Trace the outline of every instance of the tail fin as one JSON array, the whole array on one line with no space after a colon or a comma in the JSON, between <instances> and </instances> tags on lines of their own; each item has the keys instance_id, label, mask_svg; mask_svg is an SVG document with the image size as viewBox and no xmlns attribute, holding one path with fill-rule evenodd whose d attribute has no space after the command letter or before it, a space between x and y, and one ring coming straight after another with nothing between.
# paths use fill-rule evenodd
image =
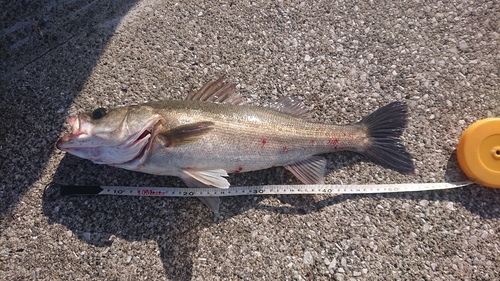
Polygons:
<instances>
[{"instance_id":1,"label":"tail fin","mask_svg":"<svg viewBox=\"0 0 500 281\"><path fill-rule=\"evenodd\" d=\"M403 132L407 124L407 117L408 109L406 104L399 102L394 102L380 108L371 114L362 119L359 124L366 125L371 142L370 145L366 147L362 153L374 162L402 173L409 174L414 172L414 166L410 155L403 144L400 142L399 138Z\"/></svg>"}]
</instances>

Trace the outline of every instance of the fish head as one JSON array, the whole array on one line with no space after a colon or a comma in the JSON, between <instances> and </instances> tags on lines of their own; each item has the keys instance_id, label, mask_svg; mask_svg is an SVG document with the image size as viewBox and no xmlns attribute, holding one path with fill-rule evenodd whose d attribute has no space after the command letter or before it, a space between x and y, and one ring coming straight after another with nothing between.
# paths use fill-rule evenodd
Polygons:
<instances>
[{"instance_id":1,"label":"fish head","mask_svg":"<svg viewBox=\"0 0 500 281\"><path fill-rule=\"evenodd\" d=\"M68 122L71 127L71 133L60 138L56 143L56 147L62 150L81 158L88 159L98 164L106 164L111 165L120 164L133 161L143 157L146 152L148 145L153 138L153 135L162 118L159 114L155 113L153 108L145 105L138 105L136 106L122 107L109 110L103 108L99 108L90 113L84 113L74 116L68 118Z\"/></svg>"}]
</instances>

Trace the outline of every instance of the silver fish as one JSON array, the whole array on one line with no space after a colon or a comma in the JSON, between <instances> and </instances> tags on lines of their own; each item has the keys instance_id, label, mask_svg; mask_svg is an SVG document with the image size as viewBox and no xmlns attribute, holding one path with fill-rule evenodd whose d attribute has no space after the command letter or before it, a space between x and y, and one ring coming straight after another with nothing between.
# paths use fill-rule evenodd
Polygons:
<instances>
[{"instance_id":1,"label":"silver fish","mask_svg":"<svg viewBox=\"0 0 500 281\"><path fill-rule=\"evenodd\" d=\"M224 83L222 78L208 83L197 92L191 91L186 100L165 100L112 109L99 108L90 113L84 113L67 119L73 132L60 138L55 145L61 150L96 163L153 174L179 177L190 187L209 187L228 188L230 184L225 177L230 173L238 173L259 170L282 165L305 184L322 184L327 161L321 154L347 150L363 154L374 162L403 173L411 173L415 170L411 157L399 139L407 123L407 106L400 102L394 102L380 108L358 122L348 125L323 124L312 121L302 102L295 95L282 98L269 107L244 105L243 98L234 92L235 84ZM217 214L219 209L219 199L215 197L199 198Z\"/></svg>"}]
</instances>

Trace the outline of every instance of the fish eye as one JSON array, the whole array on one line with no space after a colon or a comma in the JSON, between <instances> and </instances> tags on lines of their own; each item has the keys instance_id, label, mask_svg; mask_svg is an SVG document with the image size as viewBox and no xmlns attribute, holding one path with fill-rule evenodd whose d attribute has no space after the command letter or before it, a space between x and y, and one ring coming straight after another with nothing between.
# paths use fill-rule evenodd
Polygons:
<instances>
[{"instance_id":1,"label":"fish eye","mask_svg":"<svg viewBox=\"0 0 500 281\"><path fill-rule=\"evenodd\" d=\"M92 116L93 119L99 119L105 116L106 114L107 113L105 108L97 108L97 109L93 111Z\"/></svg>"}]
</instances>

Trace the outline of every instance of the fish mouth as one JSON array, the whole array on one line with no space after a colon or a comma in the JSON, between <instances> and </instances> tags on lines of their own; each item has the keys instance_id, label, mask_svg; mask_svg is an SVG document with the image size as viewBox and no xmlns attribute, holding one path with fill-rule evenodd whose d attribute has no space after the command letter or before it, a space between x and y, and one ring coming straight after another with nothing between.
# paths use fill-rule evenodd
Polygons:
<instances>
[{"instance_id":1,"label":"fish mouth","mask_svg":"<svg viewBox=\"0 0 500 281\"><path fill-rule=\"evenodd\" d=\"M66 135L60 138L56 144L57 148L79 157L88 159L97 164L107 164L112 166L130 162L138 161L143 162L148 151L152 144L153 135L159 126L159 120L158 116L153 116L144 124L143 129L139 130L135 133L130 134L125 140L120 143L112 142L113 137L111 136L108 141L98 137L99 134L93 136L92 131L92 124L81 117L69 117L68 122L72 128L71 134ZM119 131L124 134L128 134L129 130L127 123L127 118L126 116Z\"/></svg>"},{"instance_id":2,"label":"fish mouth","mask_svg":"<svg viewBox=\"0 0 500 281\"><path fill-rule=\"evenodd\" d=\"M88 136L90 131L92 127L91 123L83 119L78 116L68 117L68 122L71 127L72 132L70 134L62 136L56 143L56 148L63 150L71 149L71 147L65 147L65 144L72 140L78 139L82 139Z\"/></svg>"}]
</instances>

